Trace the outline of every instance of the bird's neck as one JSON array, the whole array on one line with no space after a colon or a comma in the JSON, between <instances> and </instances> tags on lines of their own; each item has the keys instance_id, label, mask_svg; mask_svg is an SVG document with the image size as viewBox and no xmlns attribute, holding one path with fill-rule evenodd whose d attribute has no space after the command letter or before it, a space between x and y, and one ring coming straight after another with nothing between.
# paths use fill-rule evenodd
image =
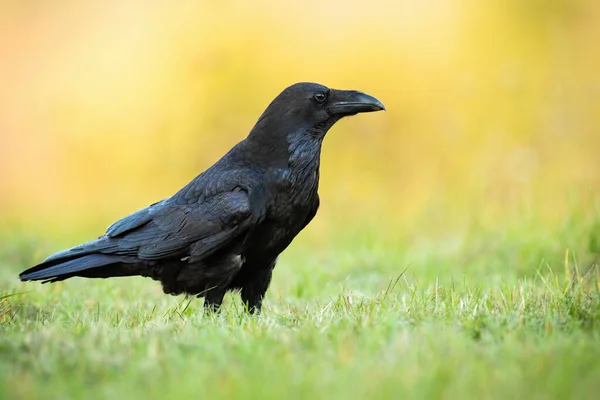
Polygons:
<instances>
[{"instance_id":1,"label":"bird's neck","mask_svg":"<svg viewBox=\"0 0 600 400\"><path fill-rule=\"evenodd\" d=\"M288 140L288 149L289 153L288 166L292 171L293 180L292 187L297 196L302 197L298 200L302 201L314 194L318 188L319 177L320 157L322 142L322 137L315 137L308 134L291 136Z\"/></svg>"},{"instance_id":2,"label":"bird's neck","mask_svg":"<svg viewBox=\"0 0 600 400\"><path fill-rule=\"evenodd\" d=\"M320 155L324 133L310 129L297 129L286 134L276 133L272 131L264 130L264 126L257 124L247 139L240 143L241 148L245 149L239 154L251 155L252 165L264 171L273 168L287 168L291 170L291 196L295 201L307 202L314 196L318 188L319 178ZM242 162L248 163L244 155Z\"/></svg>"}]
</instances>

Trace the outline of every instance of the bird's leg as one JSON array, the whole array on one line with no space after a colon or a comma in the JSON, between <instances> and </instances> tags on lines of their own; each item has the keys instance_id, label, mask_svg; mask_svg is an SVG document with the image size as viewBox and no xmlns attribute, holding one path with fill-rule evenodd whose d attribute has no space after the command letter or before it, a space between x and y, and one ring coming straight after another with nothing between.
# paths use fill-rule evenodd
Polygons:
<instances>
[{"instance_id":1,"label":"bird's leg","mask_svg":"<svg viewBox=\"0 0 600 400\"><path fill-rule=\"evenodd\" d=\"M204 308L206 314L214 313L218 312L223 300L225 293L225 291L217 287L217 288L210 289L205 293L204 298Z\"/></svg>"},{"instance_id":2,"label":"bird's leg","mask_svg":"<svg viewBox=\"0 0 600 400\"><path fill-rule=\"evenodd\" d=\"M273 261L268 268L260 270L242 287L241 296L243 302L251 314L259 314L261 311L262 301L271 281L272 275L272 271L275 265L275 261Z\"/></svg>"}]
</instances>

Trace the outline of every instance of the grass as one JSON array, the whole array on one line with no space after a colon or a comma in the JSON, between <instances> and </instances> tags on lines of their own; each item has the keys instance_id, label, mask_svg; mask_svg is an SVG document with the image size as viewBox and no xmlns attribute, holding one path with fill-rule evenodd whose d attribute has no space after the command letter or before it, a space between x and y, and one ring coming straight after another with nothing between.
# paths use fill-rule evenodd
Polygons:
<instances>
[{"instance_id":1,"label":"grass","mask_svg":"<svg viewBox=\"0 0 600 400\"><path fill-rule=\"evenodd\" d=\"M0 259L0 399L59 398L326 398L488 398L593 399L600 389L600 271L595 263L596 224L580 214L559 224L519 222L490 229L476 227L451 236L428 234L422 226L398 240L391 229L382 234L366 224L325 236L324 242L316 243L310 233L303 234L282 257L260 318L246 316L237 296L228 297L221 315L203 316L201 301L163 296L157 283L140 278L105 280L72 280L52 285L20 284L15 274L58 245L22 236L1 241Z\"/></svg>"}]
</instances>

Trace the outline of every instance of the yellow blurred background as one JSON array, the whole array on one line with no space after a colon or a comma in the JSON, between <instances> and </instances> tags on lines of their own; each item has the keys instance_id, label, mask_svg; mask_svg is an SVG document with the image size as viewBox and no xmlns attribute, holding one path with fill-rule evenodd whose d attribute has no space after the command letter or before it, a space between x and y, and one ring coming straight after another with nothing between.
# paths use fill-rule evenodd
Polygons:
<instances>
[{"instance_id":1,"label":"yellow blurred background","mask_svg":"<svg viewBox=\"0 0 600 400\"><path fill-rule=\"evenodd\" d=\"M322 153L321 208L313 233L335 220L407 225L420 221L451 227L471 220L498 221L531 215L560 220L575 205L593 208L600 189L600 2L596 0L532 0L314 1L31 1L6 0L0 3L0 213L7 226L60 235L86 226L105 227L113 220L173 193L243 139L269 101L287 86L298 81L315 81L334 88L362 90L379 98L389 111L344 119L329 132Z\"/></svg>"}]
</instances>

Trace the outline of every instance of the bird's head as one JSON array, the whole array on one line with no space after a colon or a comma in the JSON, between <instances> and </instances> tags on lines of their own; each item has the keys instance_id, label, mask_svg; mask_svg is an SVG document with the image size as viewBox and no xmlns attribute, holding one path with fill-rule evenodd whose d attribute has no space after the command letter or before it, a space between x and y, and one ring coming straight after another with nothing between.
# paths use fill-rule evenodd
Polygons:
<instances>
[{"instance_id":1,"label":"bird's head","mask_svg":"<svg viewBox=\"0 0 600 400\"><path fill-rule=\"evenodd\" d=\"M343 90L331 89L319 84L302 82L294 84L281 92L270 104L260 118L255 127L261 130L266 129L271 132L276 132L291 135L306 133L312 136L322 138L333 125L341 118L361 113L385 110L385 106L377 99L367 94L353 90Z\"/></svg>"}]
</instances>

